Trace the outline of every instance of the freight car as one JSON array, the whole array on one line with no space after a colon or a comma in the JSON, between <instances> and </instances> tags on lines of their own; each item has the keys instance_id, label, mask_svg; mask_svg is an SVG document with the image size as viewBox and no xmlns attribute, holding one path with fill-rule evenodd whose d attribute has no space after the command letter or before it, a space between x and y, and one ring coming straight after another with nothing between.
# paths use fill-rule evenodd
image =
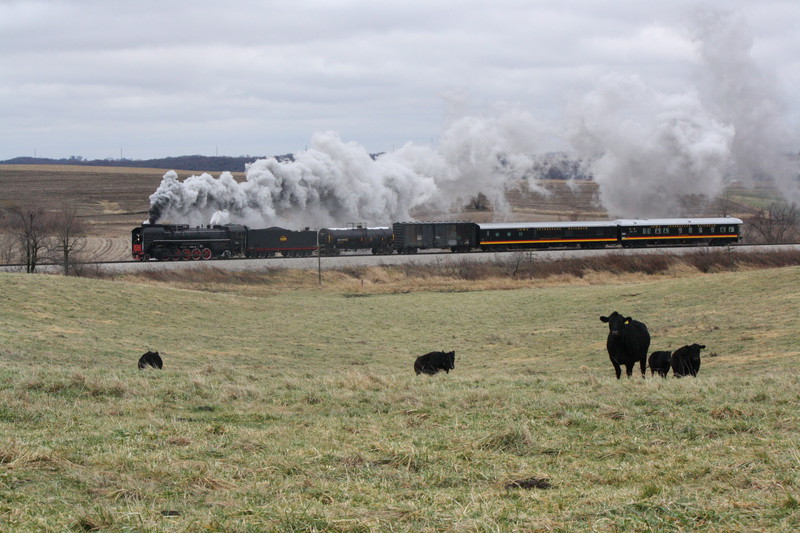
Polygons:
<instances>
[{"instance_id":1,"label":"freight car","mask_svg":"<svg viewBox=\"0 0 800 533\"><path fill-rule=\"evenodd\" d=\"M454 252L466 252L478 247L479 239L477 224L470 222L398 222L393 224L394 249L401 254L412 254L424 249L448 249Z\"/></svg>"},{"instance_id":2,"label":"freight car","mask_svg":"<svg viewBox=\"0 0 800 533\"><path fill-rule=\"evenodd\" d=\"M323 228L318 231L320 251L323 255L338 255L343 251L351 251L370 250L374 254L393 254L393 236L391 228L385 227L377 227L371 228L361 225L345 228Z\"/></svg>"}]
</instances>

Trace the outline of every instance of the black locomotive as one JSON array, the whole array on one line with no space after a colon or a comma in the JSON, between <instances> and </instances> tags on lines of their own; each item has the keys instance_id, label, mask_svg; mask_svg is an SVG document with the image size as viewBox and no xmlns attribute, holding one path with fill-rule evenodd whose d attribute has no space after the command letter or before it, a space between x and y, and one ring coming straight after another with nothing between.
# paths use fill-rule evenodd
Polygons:
<instances>
[{"instance_id":1,"label":"black locomotive","mask_svg":"<svg viewBox=\"0 0 800 533\"><path fill-rule=\"evenodd\" d=\"M254 257L272 257L278 254L288 257L310 256L317 250L323 255L337 255L344 251L371 250L373 254L416 253L420 250L449 250L453 252L466 252L478 250L486 252L558 248L600 248L608 246L635 247L681 245L724 245L740 241L741 219L730 217L719 218L627 219L599 221L483 223L463 222L395 222L391 228L357 225L347 228L325 228L315 231L308 228L298 231L277 227L254 229L235 224L206 226L192 228L186 225L145 224L132 230L132 255L135 260L196 260L237 256Z\"/></svg>"},{"instance_id":2,"label":"black locomotive","mask_svg":"<svg viewBox=\"0 0 800 533\"><path fill-rule=\"evenodd\" d=\"M248 229L244 226L231 224L197 227L193 228L186 225L145 224L132 230L132 255L135 260L195 260L239 256L245 254Z\"/></svg>"}]
</instances>

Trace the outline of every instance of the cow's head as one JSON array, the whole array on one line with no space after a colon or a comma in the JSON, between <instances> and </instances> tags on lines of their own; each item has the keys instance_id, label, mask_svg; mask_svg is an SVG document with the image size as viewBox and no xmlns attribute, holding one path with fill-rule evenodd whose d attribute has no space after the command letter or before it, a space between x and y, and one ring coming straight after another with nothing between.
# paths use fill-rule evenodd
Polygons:
<instances>
[{"instance_id":1,"label":"cow's head","mask_svg":"<svg viewBox=\"0 0 800 533\"><path fill-rule=\"evenodd\" d=\"M450 370L454 369L455 350L450 352L445 352L446 360L448 369Z\"/></svg>"},{"instance_id":2,"label":"cow's head","mask_svg":"<svg viewBox=\"0 0 800 533\"><path fill-rule=\"evenodd\" d=\"M691 363L695 368L699 366L700 362L700 350L704 349L707 347L696 343L688 346L688 358Z\"/></svg>"},{"instance_id":3,"label":"cow's head","mask_svg":"<svg viewBox=\"0 0 800 533\"><path fill-rule=\"evenodd\" d=\"M602 315L599 319L603 322L609 324L610 335L615 336L619 336L622 332L623 327L628 324L632 321L632 317L624 317L620 314L615 311L607 317Z\"/></svg>"}]
</instances>

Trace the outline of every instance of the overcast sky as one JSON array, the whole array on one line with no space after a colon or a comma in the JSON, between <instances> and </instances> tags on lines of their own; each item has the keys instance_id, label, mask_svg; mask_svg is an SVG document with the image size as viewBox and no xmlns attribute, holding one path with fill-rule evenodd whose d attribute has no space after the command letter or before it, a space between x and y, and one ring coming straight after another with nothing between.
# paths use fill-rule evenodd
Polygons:
<instances>
[{"instance_id":1,"label":"overcast sky","mask_svg":"<svg viewBox=\"0 0 800 533\"><path fill-rule=\"evenodd\" d=\"M274 155L303 150L316 132L333 131L371 152L392 151L409 142L434 148L450 123L462 117L520 112L540 124L540 150L570 147L565 135L568 113L611 76L633 79L659 94L691 94L708 66L698 44L698 32L710 15L735 19L737 38L731 54L752 59L748 66L774 86L770 91L789 131L797 132L800 78L800 1L796 0L710 1L579 0L368 0L216 1L0 0L0 161L18 156L147 159L175 155Z\"/></svg>"}]
</instances>

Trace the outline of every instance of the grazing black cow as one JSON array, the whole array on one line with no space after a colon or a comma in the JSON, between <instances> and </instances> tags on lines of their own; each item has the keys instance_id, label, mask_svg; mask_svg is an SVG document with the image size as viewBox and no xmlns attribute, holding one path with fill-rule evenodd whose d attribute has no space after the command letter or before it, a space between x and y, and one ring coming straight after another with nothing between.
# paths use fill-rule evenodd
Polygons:
<instances>
[{"instance_id":1,"label":"grazing black cow","mask_svg":"<svg viewBox=\"0 0 800 533\"><path fill-rule=\"evenodd\" d=\"M695 344L683 346L674 352L671 357L671 364L674 376L679 377L691 375L695 378L699 371L701 363L700 358L700 350L705 349L706 345Z\"/></svg>"},{"instance_id":2,"label":"grazing black cow","mask_svg":"<svg viewBox=\"0 0 800 533\"><path fill-rule=\"evenodd\" d=\"M661 377L666 378L671 367L671 351L654 351L650 356L648 361L652 376L657 371Z\"/></svg>"},{"instance_id":3,"label":"grazing black cow","mask_svg":"<svg viewBox=\"0 0 800 533\"><path fill-rule=\"evenodd\" d=\"M147 353L143 354L140 358L138 362L138 369L144 369L150 367L156 369L163 369L163 362L158 352L148 351Z\"/></svg>"},{"instance_id":4,"label":"grazing black cow","mask_svg":"<svg viewBox=\"0 0 800 533\"><path fill-rule=\"evenodd\" d=\"M645 324L628 317L624 317L615 311L609 316L600 316L601 321L609 324L609 334L607 338L607 350L618 379L621 377L621 365L625 365L627 377L631 376L635 362L639 362L643 379L645 374L647 354L650 342L650 336Z\"/></svg>"},{"instance_id":5,"label":"grazing black cow","mask_svg":"<svg viewBox=\"0 0 800 533\"><path fill-rule=\"evenodd\" d=\"M415 361L414 368L417 375L422 373L431 375L435 374L441 370L443 370L447 373L454 368L455 352L434 351L418 357Z\"/></svg>"}]
</instances>

